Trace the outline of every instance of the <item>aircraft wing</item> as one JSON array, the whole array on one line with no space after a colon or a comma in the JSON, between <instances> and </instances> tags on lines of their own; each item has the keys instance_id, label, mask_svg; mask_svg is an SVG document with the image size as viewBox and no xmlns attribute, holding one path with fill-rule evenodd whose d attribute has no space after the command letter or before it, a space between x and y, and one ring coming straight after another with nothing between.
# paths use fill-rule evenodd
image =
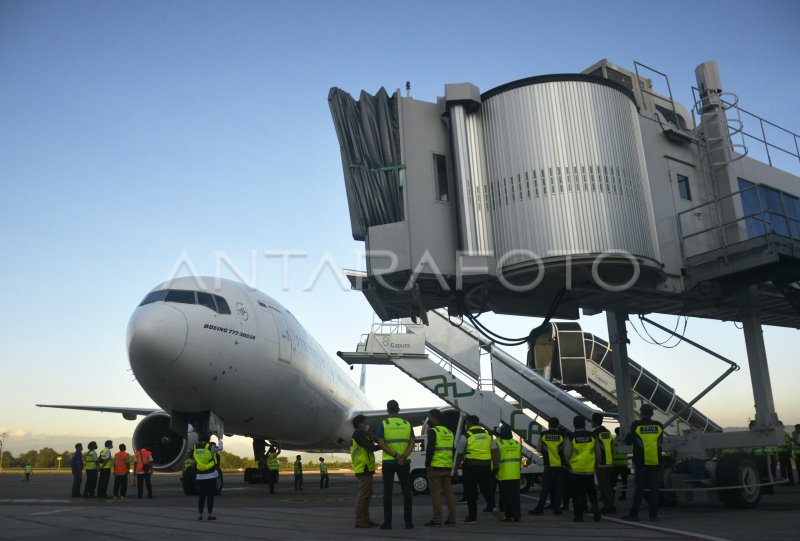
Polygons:
<instances>
[{"instance_id":1,"label":"aircraft wing","mask_svg":"<svg viewBox=\"0 0 800 541\"><path fill-rule=\"evenodd\" d=\"M126 420L135 420L137 416L145 416L162 410L158 408L140 408L118 407L92 406L60 405L36 404L37 407L53 408L101 412L120 413Z\"/></svg>"},{"instance_id":2,"label":"aircraft wing","mask_svg":"<svg viewBox=\"0 0 800 541\"><path fill-rule=\"evenodd\" d=\"M410 422L412 426L420 426L426 419L430 410L438 407L436 405L431 407L415 408L401 409L398 416ZM387 413L385 409L383 410L377 410L357 411L352 415L359 414L364 415L367 419L368 424L373 425L382 421L387 417ZM453 408L444 407L446 408L439 407L437 408L443 411Z\"/></svg>"}]
</instances>

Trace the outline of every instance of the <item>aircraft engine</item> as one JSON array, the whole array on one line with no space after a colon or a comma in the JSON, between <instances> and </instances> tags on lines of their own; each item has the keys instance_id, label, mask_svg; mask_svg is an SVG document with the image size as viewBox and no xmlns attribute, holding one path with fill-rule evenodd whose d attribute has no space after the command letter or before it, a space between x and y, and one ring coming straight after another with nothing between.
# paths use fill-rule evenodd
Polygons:
<instances>
[{"instance_id":1,"label":"aircraft engine","mask_svg":"<svg viewBox=\"0 0 800 541\"><path fill-rule=\"evenodd\" d=\"M163 412L155 412L148 415L138 424L133 433L132 442L135 449L145 448L152 452L154 469L159 470L179 470L189 450L193 447L197 440L196 433L190 429L186 438L170 428L170 415Z\"/></svg>"}]
</instances>

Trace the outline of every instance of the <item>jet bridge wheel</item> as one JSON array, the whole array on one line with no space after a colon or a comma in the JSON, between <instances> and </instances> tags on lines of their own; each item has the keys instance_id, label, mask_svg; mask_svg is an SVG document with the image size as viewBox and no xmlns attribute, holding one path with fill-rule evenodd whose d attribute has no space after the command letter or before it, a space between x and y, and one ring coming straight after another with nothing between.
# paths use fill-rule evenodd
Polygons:
<instances>
[{"instance_id":1,"label":"jet bridge wheel","mask_svg":"<svg viewBox=\"0 0 800 541\"><path fill-rule=\"evenodd\" d=\"M737 453L724 456L719 459L716 469L716 480L717 486L735 486L739 488L718 491L720 499L726 507L734 509L744 509L758 507L761 495L760 478L758 467L749 455L742 453Z\"/></svg>"}]
</instances>

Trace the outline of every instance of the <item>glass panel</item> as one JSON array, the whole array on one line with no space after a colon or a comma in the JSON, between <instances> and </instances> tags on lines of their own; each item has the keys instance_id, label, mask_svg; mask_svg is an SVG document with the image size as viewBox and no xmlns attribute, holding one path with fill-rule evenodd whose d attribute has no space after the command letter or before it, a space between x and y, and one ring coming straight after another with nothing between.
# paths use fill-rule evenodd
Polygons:
<instances>
[{"instance_id":1,"label":"glass panel","mask_svg":"<svg viewBox=\"0 0 800 541\"><path fill-rule=\"evenodd\" d=\"M759 201L759 195L754 187L755 186L752 182L738 177L739 190L741 191L740 196L744 214L748 238L763 236L765 232Z\"/></svg>"},{"instance_id":2,"label":"glass panel","mask_svg":"<svg viewBox=\"0 0 800 541\"><path fill-rule=\"evenodd\" d=\"M436 200L445 202L449 201L449 189L447 173L447 167L446 156L437 154L433 154L435 180Z\"/></svg>"},{"instance_id":3,"label":"glass panel","mask_svg":"<svg viewBox=\"0 0 800 541\"><path fill-rule=\"evenodd\" d=\"M148 293L144 299L140 302L139 306L141 306L162 300L167 290L158 290L160 291L155 291Z\"/></svg>"},{"instance_id":4,"label":"glass panel","mask_svg":"<svg viewBox=\"0 0 800 541\"><path fill-rule=\"evenodd\" d=\"M218 313L223 314L232 314L228 304L225 299L220 296L214 295L218 309Z\"/></svg>"},{"instance_id":5,"label":"glass panel","mask_svg":"<svg viewBox=\"0 0 800 541\"><path fill-rule=\"evenodd\" d=\"M688 177L678 174L677 179L678 184L679 194L682 199L688 200L692 200L690 186Z\"/></svg>"},{"instance_id":6,"label":"glass panel","mask_svg":"<svg viewBox=\"0 0 800 541\"><path fill-rule=\"evenodd\" d=\"M190 304L196 304L195 291L177 290L169 290L166 295L165 300L166 302L170 302Z\"/></svg>"},{"instance_id":7,"label":"glass panel","mask_svg":"<svg viewBox=\"0 0 800 541\"><path fill-rule=\"evenodd\" d=\"M216 305L213 297L211 294L203 292L197 292L198 304L209 308L213 311L217 311Z\"/></svg>"}]
</instances>

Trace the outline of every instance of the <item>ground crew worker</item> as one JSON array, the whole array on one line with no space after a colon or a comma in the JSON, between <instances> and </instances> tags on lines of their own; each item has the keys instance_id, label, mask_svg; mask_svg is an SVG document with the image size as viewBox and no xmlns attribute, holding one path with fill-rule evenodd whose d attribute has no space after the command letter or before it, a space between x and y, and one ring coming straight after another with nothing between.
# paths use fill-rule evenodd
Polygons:
<instances>
[{"instance_id":1,"label":"ground crew worker","mask_svg":"<svg viewBox=\"0 0 800 541\"><path fill-rule=\"evenodd\" d=\"M635 490L633 504L628 515L624 516L624 520L638 520L638 514L645 489L650 488L648 501L650 520L658 520L659 491L661 471L661 448L663 437L663 425L659 422L652 419L654 410L650 404L643 404L640 410L641 419L633 422L625 440L627 445L633 445L633 459L635 471Z\"/></svg>"},{"instance_id":2,"label":"ground crew worker","mask_svg":"<svg viewBox=\"0 0 800 541\"><path fill-rule=\"evenodd\" d=\"M405 529L413 529L412 512L412 492L410 478L410 463L408 459L414 447L414 436L412 428L409 422L399 417L399 406L396 400L389 400L387 404L388 417L379 424L375 435L379 446L383 451L382 469L383 489L384 522L379 528L387 530L392 528L392 500L394 477L397 476L403 495Z\"/></svg>"},{"instance_id":3,"label":"ground crew worker","mask_svg":"<svg viewBox=\"0 0 800 541\"><path fill-rule=\"evenodd\" d=\"M30 476L32 472L32 466L28 463L27 462L24 468L24 473L23 478L24 482L29 482Z\"/></svg>"},{"instance_id":4,"label":"ground crew worker","mask_svg":"<svg viewBox=\"0 0 800 541\"><path fill-rule=\"evenodd\" d=\"M504 522L519 521L521 517L520 500L520 492L521 464L522 452L520 443L514 438L510 426L503 424L500 429L497 444L498 450L495 468L499 485L500 501L500 508L505 512Z\"/></svg>"},{"instance_id":5,"label":"ground crew worker","mask_svg":"<svg viewBox=\"0 0 800 541\"><path fill-rule=\"evenodd\" d=\"M601 514L615 514L616 512L612 488L612 477L614 473L613 466L613 452L612 445L613 437L610 431L603 426L603 414L599 412L592 413L592 422L593 432L598 444L598 452L596 455L596 475L598 482L601 498L603 505L601 509Z\"/></svg>"},{"instance_id":6,"label":"ground crew worker","mask_svg":"<svg viewBox=\"0 0 800 541\"><path fill-rule=\"evenodd\" d=\"M570 476L570 490L573 503L574 521L583 522L583 517L585 502L588 497L592 513L595 521L600 521L601 513L598 504L594 481L599 443L593 433L585 429L585 417L578 415L573 420L574 431L565 441L565 456L568 461Z\"/></svg>"},{"instance_id":7,"label":"ground crew worker","mask_svg":"<svg viewBox=\"0 0 800 541\"><path fill-rule=\"evenodd\" d=\"M119 452L114 454L113 461L114 476L113 497L116 499L126 497L128 476L131 461L131 457L126 451L126 446L124 443L119 445Z\"/></svg>"},{"instance_id":8,"label":"ground crew worker","mask_svg":"<svg viewBox=\"0 0 800 541\"><path fill-rule=\"evenodd\" d=\"M269 491L270 495L275 493L275 486L278 481L280 466L278 456L281 452L280 446L272 443L267 453L267 461L268 475Z\"/></svg>"},{"instance_id":9,"label":"ground crew worker","mask_svg":"<svg viewBox=\"0 0 800 541\"><path fill-rule=\"evenodd\" d=\"M320 465L320 489L329 487L329 482L328 467L323 457L319 457Z\"/></svg>"},{"instance_id":10,"label":"ground crew worker","mask_svg":"<svg viewBox=\"0 0 800 541\"><path fill-rule=\"evenodd\" d=\"M456 504L452 486L452 471L454 452L454 436L451 430L443 425L442 413L437 409L433 409L428 412L428 427L425 466L433 510L433 518L424 526L440 526L444 524L443 520L441 494L443 490L448 510L447 524L456 524Z\"/></svg>"},{"instance_id":11,"label":"ground crew worker","mask_svg":"<svg viewBox=\"0 0 800 541\"><path fill-rule=\"evenodd\" d=\"M303 479L303 473L302 466L301 455L297 455L294 464L294 490L297 491L299 490L302 491Z\"/></svg>"},{"instance_id":12,"label":"ground crew worker","mask_svg":"<svg viewBox=\"0 0 800 541\"><path fill-rule=\"evenodd\" d=\"M780 468L781 476L786 480L786 484L794 487L794 479L791 465L792 445L791 435L787 432L784 431L784 444L778 448L778 456L780 464Z\"/></svg>"},{"instance_id":13,"label":"ground crew worker","mask_svg":"<svg viewBox=\"0 0 800 541\"><path fill-rule=\"evenodd\" d=\"M495 496L492 490L492 464L496 459L498 452L497 444L487 430L480 426L480 419L474 415L466 416L465 425L469 428L461 435L456 448L457 456L456 465L457 469L462 467L463 489L467 501L468 515L465 520L466 523L477 523L477 501L479 488L487 502L487 507L491 509L497 519L501 521L504 517L501 511L495 506Z\"/></svg>"},{"instance_id":14,"label":"ground crew worker","mask_svg":"<svg viewBox=\"0 0 800 541\"><path fill-rule=\"evenodd\" d=\"M143 495L144 485L147 485L148 498L152 499L152 486L151 481L153 461L151 452L143 447L135 451L134 455L135 459L135 469L137 489L137 497L142 500Z\"/></svg>"},{"instance_id":15,"label":"ground crew worker","mask_svg":"<svg viewBox=\"0 0 800 541\"><path fill-rule=\"evenodd\" d=\"M615 435L612 441L612 458L613 464L612 487L612 494L615 492L618 479L621 480L621 491L618 500L623 502L626 498L626 492L629 474L628 459L628 454L620 451L619 447L620 441L619 436L620 430L617 426L615 429Z\"/></svg>"},{"instance_id":16,"label":"ground crew worker","mask_svg":"<svg viewBox=\"0 0 800 541\"><path fill-rule=\"evenodd\" d=\"M558 418L552 417L548 422L548 430L542 432L538 449L543 458L544 470L541 490L538 503L534 509L530 510L528 514L541 514L549 496L554 515L561 515L561 505L566 474L565 466L566 462L564 455L564 445L566 438L565 432L559 428L560 422Z\"/></svg>"},{"instance_id":17,"label":"ground crew worker","mask_svg":"<svg viewBox=\"0 0 800 541\"><path fill-rule=\"evenodd\" d=\"M83 459L84 468L86 472L86 483L84 488L83 497L86 498L96 498L95 494L97 483L98 457L96 452L97 446L96 442L92 441L87 444L88 451L84 454Z\"/></svg>"},{"instance_id":18,"label":"ground crew worker","mask_svg":"<svg viewBox=\"0 0 800 541\"><path fill-rule=\"evenodd\" d=\"M358 482L358 488L355 505L355 528L370 528L379 525L370 519L369 512L369 505L373 491L373 478L376 468L374 452L381 448L373 439L364 415L358 415L353 418L352 423L355 430L351 439L350 451L354 474Z\"/></svg>"},{"instance_id":19,"label":"ground crew worker","mask_svg":"<svg viewBox=\"0 0 800 541\"><path fill-rule=\"evenodd\" d=\"M107 491L113 466L113 457L111 449L113 448L113 443L111 440L107 440L99 456L99 477L97 491L97 497L100 498L108 499Z\"/></svg>"},{"instance_id":20,"label":"ground crew worker","mask_svg":"<svg viewBox=\"0 0 800 541\"><path fill-rule=\"evenodd\" d=\"M71 494L72 497L81 497L81 491L83 464L83 448L81 442L74 445L76 447L71 459L71 469L73 477L72 493Z\"/></svg>"},{"instance_id":21,"label":"ground crew worker","mask_svg":"<svg viewBox=\"0 0 800 541\"><path fill-rule=\"evenodd\" d=\"M202 520L204 507L207 503L207 520L217 520L213 514L214 500L217 487L217 479L219 475L219 462L218 453L223 450L222 437L218 438L218 444L210 443L210 433L205 432L198 434L198 440L193 449L193 458L196 464L196 479L199 496L198 501L198 515L197 520Z\"/></svg>"}]
</instances>

